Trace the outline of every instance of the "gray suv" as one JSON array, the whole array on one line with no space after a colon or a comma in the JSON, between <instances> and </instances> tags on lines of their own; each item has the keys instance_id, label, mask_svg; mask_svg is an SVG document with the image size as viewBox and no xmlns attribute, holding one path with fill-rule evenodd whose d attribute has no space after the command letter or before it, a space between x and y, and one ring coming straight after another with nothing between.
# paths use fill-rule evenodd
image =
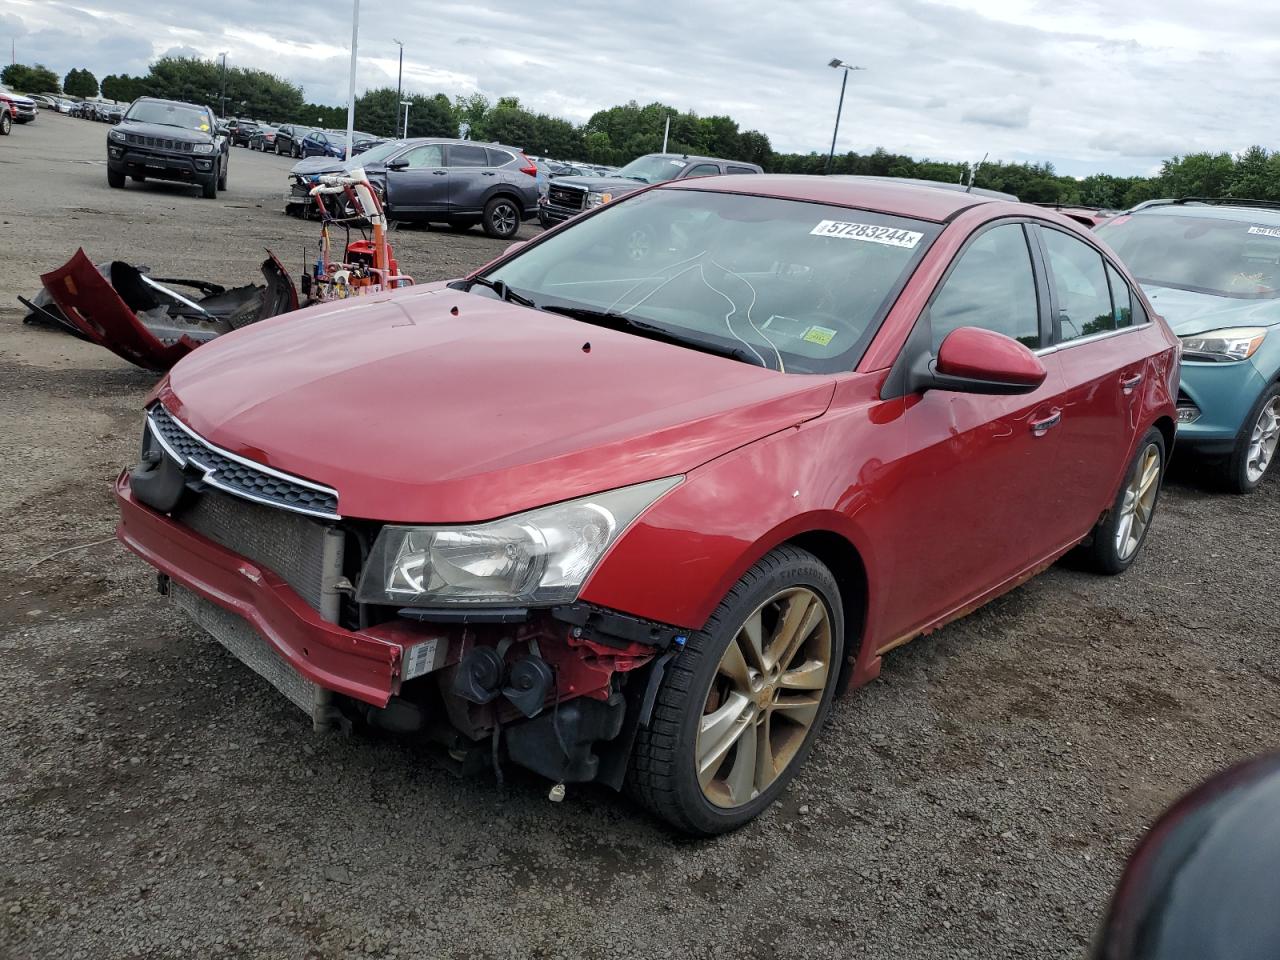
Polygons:
<instances>
[{"instance_id":1,"label":"gray suv","mask_svg":"<svg viewBox=\"0 0 1280 960\"><path fill-rule=\"evenodd\" d=\"M382 144L346 161L320 157L300 160L290 171L290 191L285 198L287 211L304 211L310 204L309 191L322 174L362 168L382 197L389 218L400 221L448 224L452 228L464 231L480 223L487 235L500 239L512 239L525 219L533 218L539 204L535 166L518 147L438 138L419 138Z\"/></svg>"},{"instance_id":2,"label":"gray suv","mask_svg":"<svg viewBox=\"0 0 1280 960\"><path fill-rule=\"evenodd\" d=\"M726 174L762 174L762 167L751 163L679 154L660 153L639 157L610 177L557 177L549 182L545 196L539 199L538 215L541 225L545 228L565 220L583 211L639 189L645 185L679 179Z\"/></svg>"}]
</instances>

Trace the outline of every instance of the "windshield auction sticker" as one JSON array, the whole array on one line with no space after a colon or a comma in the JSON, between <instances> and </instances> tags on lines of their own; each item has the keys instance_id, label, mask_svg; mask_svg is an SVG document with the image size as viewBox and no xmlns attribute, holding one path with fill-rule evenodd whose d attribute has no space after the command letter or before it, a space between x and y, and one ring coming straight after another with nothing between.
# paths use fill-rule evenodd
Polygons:
<instances>
[{"instance_id":1,"label":"windshield auction sticker","mask_svg":"<svg viewBox=\"0 0 1280 960\"><path fill-rule=\"evenodd\" d=\"M913 231L853 222L823 220L810 231L811 235L849 239L882 244L910 249L914 249L923 237L923 233Z\"/></svg>"},{"instance_id":2,"label":"windshield auction sticker","mask_svg":"<svg viewBox=\"0 0 1280 960\"><path fill-rule=\"evenodd\" d=\"M1254 235L1259 235L1276 238L1280 238L1280 228L1272 228L1256 226L1249 226L1248 233Z\"/></svg>"}]
</instances>

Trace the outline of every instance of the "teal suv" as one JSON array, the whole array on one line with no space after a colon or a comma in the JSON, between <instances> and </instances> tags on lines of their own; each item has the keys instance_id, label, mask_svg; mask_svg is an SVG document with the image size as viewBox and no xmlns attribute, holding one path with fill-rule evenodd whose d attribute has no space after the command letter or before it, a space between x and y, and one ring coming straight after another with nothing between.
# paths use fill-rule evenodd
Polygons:
<instances>
[{"instance_id":1,"label":"teal suv","mask_svg":"<svg viewBox=\"0 0 1280 960\"><path fill-rule=\"evenodd\" d=\"M1280 442L1280 204L1225 200L1162 200L1149 202L1100 226L1097 231L1135 274L1156 309L1182 341L1181 389L1178 400L1178 445L1211 460L1227 488L1245 494L1258 488L1274 462Z\"/></svg>"}]
</instances>

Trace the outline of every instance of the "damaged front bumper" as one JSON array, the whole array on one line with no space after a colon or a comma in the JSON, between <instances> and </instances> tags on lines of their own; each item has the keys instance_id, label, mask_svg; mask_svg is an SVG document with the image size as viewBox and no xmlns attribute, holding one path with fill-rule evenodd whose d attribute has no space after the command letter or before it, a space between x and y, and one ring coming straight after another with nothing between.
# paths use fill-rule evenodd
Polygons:
<instances>
[{"instance_id":1,"label":"damaged front bumper","mask_svg":"<svg viewBox=\"0 0 1280 960\"><path fill-rule=\"evenodd\" d=\"M318 729L353 721L397 734L426 739L446 747L455 758L478 757L483 764L499 755L557 782L599 781L619 789L636 731L646 722L664 666L683 644L680 630L581 605L542 611L407 611L377 624L350 629L326 617L281 576L140 501L126 469L116 481L120 541L161 573L163 588L200 626L308 714Z\"/></svg>"},{"instance_id":2,"label":"damaged front bumper","mask_svg":"<svg viewBox=\"0 0 1280 960\"><path fill-rule=\"evenodd\" d=\"M159 372L166 371L190 351L219 335L299 307L297 290L282 263L269 250L261 268L266 283L229 289L203 281L150 278L145 269L120 261L96 266L80 248L64 266L41 276L43 292L32 300L19 299L30 311L26 321L51 324L105 348L140 367ZM189 296L166 285L194 288Z\"/></svg>"}]
</instances>

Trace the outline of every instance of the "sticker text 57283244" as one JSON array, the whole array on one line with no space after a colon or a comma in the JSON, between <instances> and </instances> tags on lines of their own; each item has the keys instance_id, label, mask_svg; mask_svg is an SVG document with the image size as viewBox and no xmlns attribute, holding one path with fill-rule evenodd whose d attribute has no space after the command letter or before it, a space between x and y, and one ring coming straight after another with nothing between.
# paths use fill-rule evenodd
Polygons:
<instances>
[{"instance_id":1,"label":"sticker text 57283244","mask_svg":"<svg viewBox=\"0 0 1280 960\"><path fill-rule=\"evenodd\" d=\"M923 237L923 233L909 230L860 223L831 220L823 220L810 231L811 235L849 239L914 249Z\"/></svg>"}]
</instances>

